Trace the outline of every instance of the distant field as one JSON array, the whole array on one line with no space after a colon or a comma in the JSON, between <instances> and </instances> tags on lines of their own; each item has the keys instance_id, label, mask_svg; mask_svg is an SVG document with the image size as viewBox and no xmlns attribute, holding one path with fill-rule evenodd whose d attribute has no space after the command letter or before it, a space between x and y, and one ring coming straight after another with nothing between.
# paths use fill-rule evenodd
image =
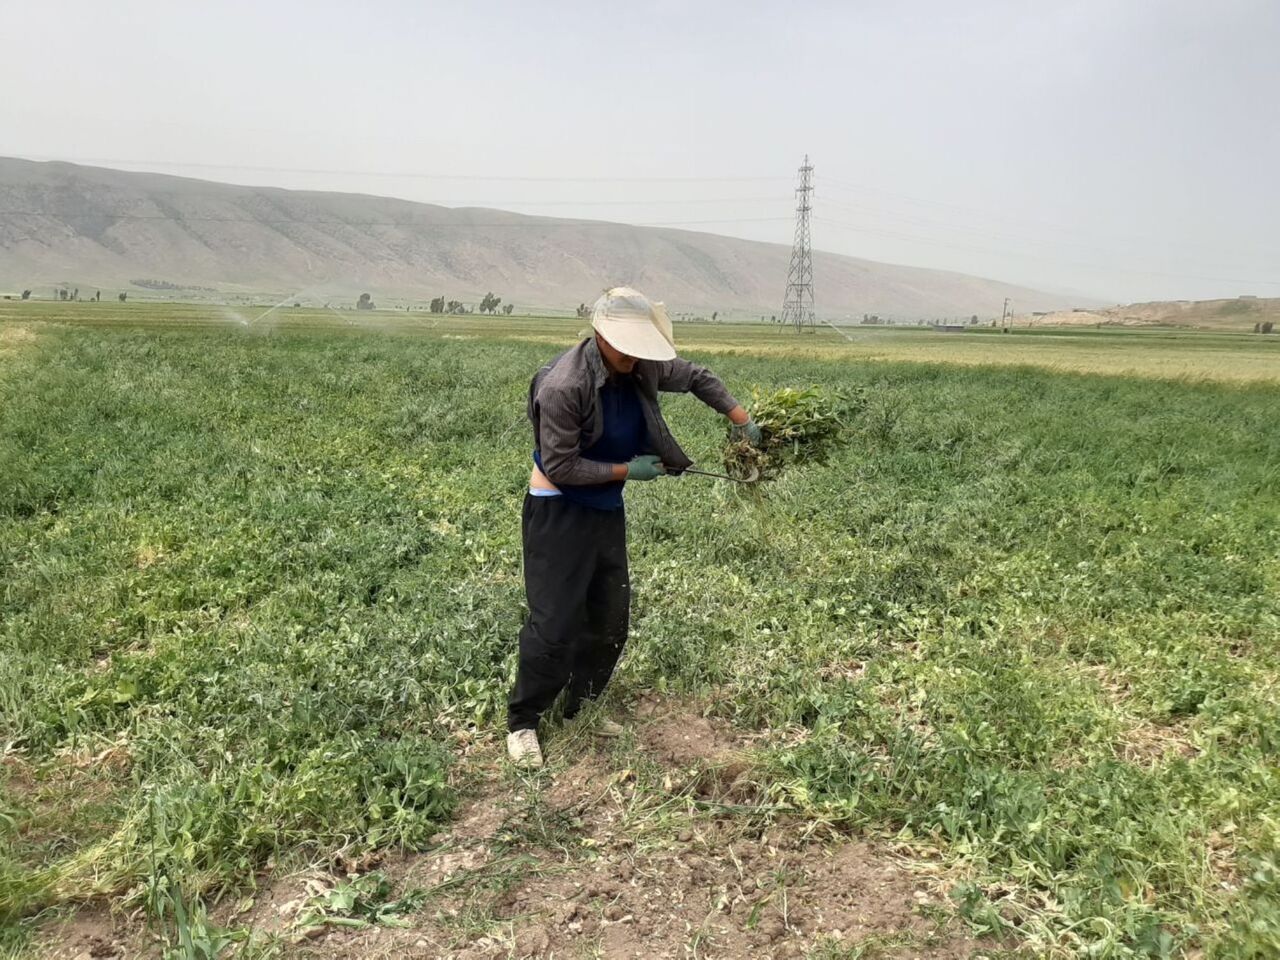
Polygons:
<instances>
[{"instance_id":1,"label":"distant field","mask_svg":"<svg viewBox=\"0 0 1280 960\"><path fill-rule=\"evenodd\" d=\"M1250 332L1256 327L1267 323L1280 327L1280 298L1239 297L1228 299L1193 301L1162 301L1126 304L1092 310L1060 311L1037 316L1020 316L1018 322L1043 325L1150 325L1230 332Z\"/></svg>"},{"instance_id":2,"label":"distant field","mask_svg":"<svg viewBox=\"0 0 1280 960\"><path fill-rule=\"evenodd\" d=\"M857 326L834 329L822 325L814 335L802 335L769 324L677 324L678 341L687 348L719 352L742 351L826 359L864 359L1003 366L1027 365L1056 370L1177 379L1260 382L1280 382L1280 333L1269 335L1152 328L1019 328L1007 335L985 326L957 334L940 333L928 328ZM421 312L365 312L281 308L258 320L266 308L148 303L25 303L0 301L0 320L28 320L103 326L205 326L261 332L299 329L385 332L433 337L523 338L546 343L567 343L588 323L574 319L527 317L437 317Z\"/></svg>"},{"instance_id":3,"label":"distant field","mask_svg":"<svg viewBox=\"0 0 1280 960\"><path fill-rule=\"evenodd\" d=\"M636 733L609 747L551 730L547 772L519 778L500 763L503 708L523 606L518 524L531 447L522 407L530 375L583 327L578 321L277 312L264 319L177 305L0 304L0 956L77 955L58 921L111 931L105 906L137 937L126 956L159 956L135 917L146 917L174 956L507 956L545 923L561 956L594 956L643 920L655 956L763 956L784 933L814 960L862 957L1275 957L1280 945L1280 338L1131 330L977 334L856 328L810 336L745 326L680 326L679 342L746 398L753 387L818 384L845 392L857 408L848 445L828 465L796 467L753 500L696 477L668 478L627 490L636 614L616 693L636 713ZM673 428L703 465L715 464L724 426L690 397L666 401ZM858 861L837 883L824 871L853 837ZM656 699L676 733L642 718ZM853 897L818 915L813 896Z\"/></svg>"}]
</instances>

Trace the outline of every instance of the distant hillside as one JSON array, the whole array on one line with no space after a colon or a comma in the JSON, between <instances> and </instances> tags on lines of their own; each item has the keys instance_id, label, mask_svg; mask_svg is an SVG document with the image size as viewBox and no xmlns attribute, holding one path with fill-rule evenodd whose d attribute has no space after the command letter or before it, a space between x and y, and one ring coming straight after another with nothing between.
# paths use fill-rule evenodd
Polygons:
<instances>
[{"instance_id":1,"label":"distant hillside","mask_svg":"<svg viewBox=\"0 0 1280 960\"><path fill-rule=\"evenodd\" d=\"M1040 316L1019 314L1018 321L1049 325L1148 325L1181 326L1212 329L1250 331L1258 324L1271 321L1280 332L1280 298L1239 297L1241 298L1198 301L1160 301L1130 304L1098 309L1049 312Z\"/></svg>"},{"instance_id":2,"label":"distant hillside","mask_svg":"<svg viewBox=\"0 0 1280 960\"><path fill-rule=\"evenodd\" d=\"M603 287L626 281L666 301L672 310L778 312L790 256L788 247L683 230L532 216L481 208L451 208L373 196L237 186L162 175L0 158L0 289L32 288L44 296L55 285L162 296L204 288L201 294L267 293L346 297L367 290L375 296L477 300L488 290L523 307L569 307L594 298ZM906 318L998 314L1006 296L1029 311L1081 306L1068 298L976 277L820 253L815 254L815 284L820 312L834 318L874 314Z\"/></svg>"}]
</instances>

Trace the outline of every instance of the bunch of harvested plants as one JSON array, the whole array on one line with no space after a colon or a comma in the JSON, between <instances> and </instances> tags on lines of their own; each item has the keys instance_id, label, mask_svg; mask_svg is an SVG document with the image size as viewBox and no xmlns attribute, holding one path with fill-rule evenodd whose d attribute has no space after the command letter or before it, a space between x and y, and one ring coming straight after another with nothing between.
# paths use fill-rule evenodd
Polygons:
<instances>
[{"instance_id":1,"label":"bunch of harvested plants","mask_svg":"<svg viewBox=\"0 0 1280 960\"><path fill-rule=\"evenodd\" d=\"M745 439L727 441L724 450L725 471L736 478L749 476L753 468L758 468L760 480L776 478L789 463L821 463L846 440L846 429L857 405L843 394L827 392L815 387L805 389L785 388L766 394L755 388L747 411L761 430L762 442L758 447Z\"/></svg>"}]
</instances>

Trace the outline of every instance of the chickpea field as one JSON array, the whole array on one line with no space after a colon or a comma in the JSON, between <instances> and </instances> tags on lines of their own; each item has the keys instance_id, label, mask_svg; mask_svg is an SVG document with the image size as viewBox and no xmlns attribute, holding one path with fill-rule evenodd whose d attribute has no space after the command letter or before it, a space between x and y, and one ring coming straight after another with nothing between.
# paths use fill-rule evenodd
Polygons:
<instances>
[{"instance_id":1,"label":"chickpea field","mask_svg":"<svg viewBox=\"0 0 1280 960\"><path fill-rule=\"evenodd\" d=\"M577 336L579 321L376 316L361 325L284 309L267 323L238 323L204 306L0 304L0 957L75 956L75 925L95 916L128 956L620 956L624 933L660 956L1278 957L1280 944L1280 344L1248 335L1106 331L1045 332L822 331L808 339L772 328L677 326L677 343L747 401L753 389L815 386L851 398L848 443L823 464L796 464L753 497L694 475L630 485L627 494L633 599L632 635L605 709L637 726L607 746L548 727L546 770L519 774L502 763L506 700L524 608L519 522L532 445L523 409L530 376ZM905 892L858 932L807 900L824 866L852 848ZM718 469L725 422L689 396L664 398L671 428L700 467ZM644 909L641 886L660 873L701 905L677 926ZM722 748L697 756L663 751L663 723L701 731ZM544 931L542 917L576 895L578 918ZM265 905L296 877L292 911Z\"/></svg>"}]
</instances>

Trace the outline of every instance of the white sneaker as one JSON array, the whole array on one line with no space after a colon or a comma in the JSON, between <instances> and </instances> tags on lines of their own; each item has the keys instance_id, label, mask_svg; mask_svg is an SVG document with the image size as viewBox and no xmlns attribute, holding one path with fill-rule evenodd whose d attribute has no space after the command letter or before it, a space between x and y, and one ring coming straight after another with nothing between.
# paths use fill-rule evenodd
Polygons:
<instances>
[{"instance_id":1,"label":"white sneaker","mask_svg":"<svg viewBox=\"0 0 1280 960\"><path fill-rule=\"evenodd\" d=\"M509 758L516 766L532 769L542 768L543 764L543 757L535 729L522 729L509 733L507 740L507 747Z\"/></svg>"}]
</instances>

